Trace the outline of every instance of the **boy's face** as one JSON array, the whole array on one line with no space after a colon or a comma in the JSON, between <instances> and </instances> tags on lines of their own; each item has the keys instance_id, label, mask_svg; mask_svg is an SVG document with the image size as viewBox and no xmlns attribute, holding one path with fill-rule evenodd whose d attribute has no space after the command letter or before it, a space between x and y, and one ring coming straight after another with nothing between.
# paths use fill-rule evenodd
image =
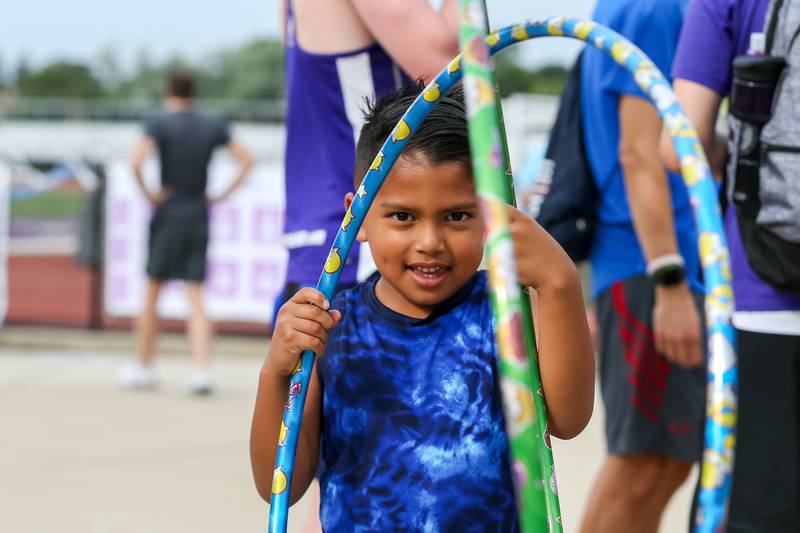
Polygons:
<instances>
[{"instance_id":1,"label":"boy's face","mask_svg":"<svg viewBox=\"0 0 800 533\"><path fill-rule=\"evenodd\" d=\"M368 242L375 262L382 276L376 287L376 295L384 305L404 315L421 318L428 316L434 307L458 291L476 271L481 261L483 252L483 229L472 179L464 165L458 162L449 162L437 165L429 164L424 156L404 155L399 158L376 197L359 233L359 240Z\"/></svg>"}]
</instances>

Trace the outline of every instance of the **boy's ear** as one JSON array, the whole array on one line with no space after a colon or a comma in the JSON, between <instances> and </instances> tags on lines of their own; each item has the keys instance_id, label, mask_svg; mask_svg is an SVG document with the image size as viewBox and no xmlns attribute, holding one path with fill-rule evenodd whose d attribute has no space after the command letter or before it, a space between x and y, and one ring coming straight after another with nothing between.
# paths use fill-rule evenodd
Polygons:
<instances>
[{"instance_id":1,"label":"boy's ear","mask_svg":"<svg viewBox=\"0 0 800 533\"><path fill-rule=\"evenodd\" d=\"M345 211L347 212L352 204L355 197L354 193L350 192L345 195L344 199L344 203ZM366 235L363 228L363 224L361 225L355 238L361 242L367 242Z\"/></svg>"}]
</instances>

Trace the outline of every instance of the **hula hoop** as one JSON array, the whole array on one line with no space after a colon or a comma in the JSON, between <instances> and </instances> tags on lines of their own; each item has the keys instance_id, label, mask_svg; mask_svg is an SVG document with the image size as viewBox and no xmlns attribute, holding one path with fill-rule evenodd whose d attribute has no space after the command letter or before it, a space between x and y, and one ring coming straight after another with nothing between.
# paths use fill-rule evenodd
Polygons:
<instances>
[{"instance_id":1,"label":"hula hoop","mask_svg":"<svg viewBox=\"0 0 800 533\"><path fill-rule=\"evenodd\" d=\"M707 405L706 447L701 476L700 506L696 520L696 532L715 532L724 522L732 472L735 437L737 375L734 331L731 324L732 304L729 258L715 186L698 138L665 78L641 51L617 33L591 21L558 17L504 28L485 37L492 55L515 43L538 37L561 36L580 39L611 55L616 62L632 72L638 85L654 103L672 136L689 193L699 234L699 249L704 275L709 354L708 365L709 391ZM332 298L342 267L372 201L412 133L436 104L440 96L461 79L461 55L448 64L415 100L378 153L358 190L337 234L317 286L328 299ZM289 394L283 417L273 478L269 533L286 533L294 459L307 390L315 357L312 351L306 351L300 357L291 378Z\"/></svg>"},{"instance_id":2,"label":"hula hoop","mask_svg":"<svg viewBox=\"0 0 800 533\"><path fill-rule=\"evenodd\" d=\"M474 179L486 233L485 242L491 301L494 319L500 385L506 430L508 435L515 492L521 533L544 531L560 533L563 529L553 456L548 428L547 414L534 338L530 301L520 286L506 204L513 203L513 178L505 172L509 165L505 156L504 133L500 118L500 104L496 96L496 84L485 33L487 12L484 0L459 0L460 47L462 54L463 81Z\"/></svg>"}]
</instances>

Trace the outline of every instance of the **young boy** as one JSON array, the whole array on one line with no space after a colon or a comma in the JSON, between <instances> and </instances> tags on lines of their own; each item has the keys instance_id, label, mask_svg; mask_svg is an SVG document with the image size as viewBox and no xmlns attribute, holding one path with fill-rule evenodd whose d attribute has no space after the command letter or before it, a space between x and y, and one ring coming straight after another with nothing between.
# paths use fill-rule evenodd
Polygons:
<instances>
[{"instance_id":1,"label":"young boy","mask_svg":"<svg viewBox=\"0 0 800 533\"><path fill-rule=\"evenodd\" d=\"M357 238L369 243L378 271L370 279L337 297L331 306L320 292L303 288L278 313L270 352L262 368L251 436L251 460L259 493L269 501L279 427L292 369L304 348L319 355L307 398L292 485L292 502L300 498L314 477L320 445L325 466L321 474L321 520L324 531L516 531L518 527L496 364L496 355L486 273L477 271L483 255L483 231L471 171L465 111L460 92L444 97L414 134L377 195ZM540 365L552 435L571 439L584 428L592 412L594 363L578 275L568 256L537 224L509 206L520 280L538 293ZM419 91L407 88L386 97L368 109L356 153L356 188L381 146ZM345 198L346 207L354 200L351 192Z\"/></svg>"}]
</instances>

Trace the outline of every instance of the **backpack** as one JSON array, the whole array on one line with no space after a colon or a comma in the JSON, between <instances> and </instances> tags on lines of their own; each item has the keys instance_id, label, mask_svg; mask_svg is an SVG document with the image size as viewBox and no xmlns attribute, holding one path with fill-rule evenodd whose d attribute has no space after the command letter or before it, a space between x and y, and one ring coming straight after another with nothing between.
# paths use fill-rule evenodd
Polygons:
<instances>
[{"instance_id":1,"label":"backpack","mask_svg":"<svg viewBox=\"0 0 800 533\"><path fill-rule=\"evenodd\" d=\"M588 259L596 220L596 209L598 192L587 160L583 137L580 100L581 68L583 52L571 70L561 97L555 122L550 134L544 160L537 181L545 194L537 212L533 214L537 221L564 249L573 261L577 262Z\"/></svg>"},{"instance_id":2,"label":"backpack","mask_svg":"<svg viewBox=\"0 0 800 533\"><path fill-rule=\"evenodd\" d=\"M766 43L764 57L739 57L734 62L734 85L731 98L732 132L729 202L734 208L745 253L752 269L763 279L779 289L800 293L800 36L800 1L772 0L765 24Z\"/></svg>"}]
</instances>

